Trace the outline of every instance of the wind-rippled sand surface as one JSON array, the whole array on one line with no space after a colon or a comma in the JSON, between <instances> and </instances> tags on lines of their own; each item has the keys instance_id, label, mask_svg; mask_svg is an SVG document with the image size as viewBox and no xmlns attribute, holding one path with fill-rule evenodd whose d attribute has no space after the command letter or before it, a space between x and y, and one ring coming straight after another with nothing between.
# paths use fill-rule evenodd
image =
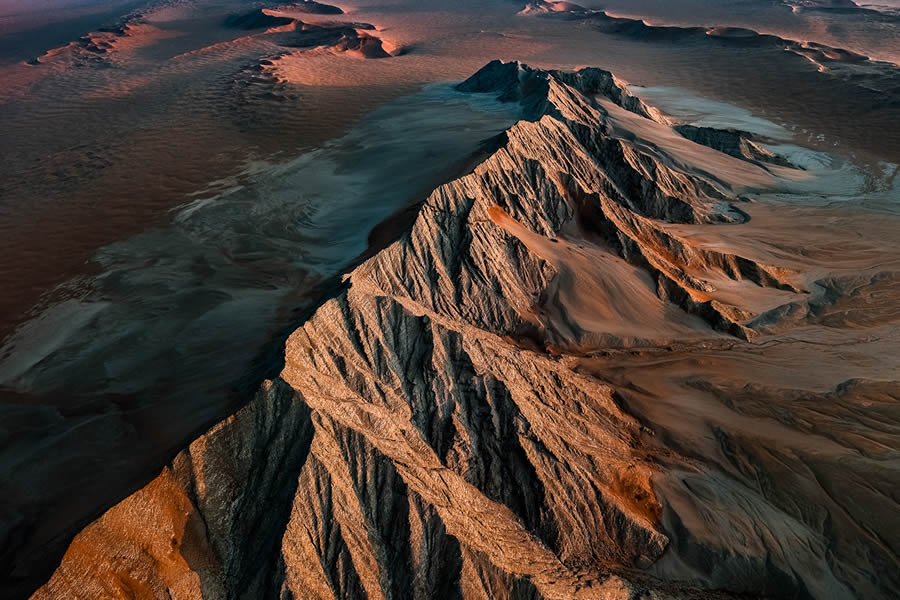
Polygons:
<instances>
[{"instance_id":1,"label":"wind-rippled sand surface","mask_svg":"<svg viewBox=\"0 0 900 600\"><path fill-rule=\"evenodd\" d=\"M853 379L892 380L896 372L898 179L896 162L900 161L900 13L893 7L841 9L809 2L582 3L564 11L505 0L453 2L339 2L344 13L302 4L170 0L144 4L74 3L20 10L13 2L0 2L0 254L0 563L27 586L48 569L72 535L112 504L146 482L185 444L246 401L261 379L278 372L283 339L338 283L340 274L409 223L409 209L492 151L492 139L523 117L520 106L459 93L448 83L466 78L491 59L521 60L540 67L601 66L632 84L630 90L681 123L749 131L793 166L763 168L685 141L668 127L607 104L613 136L640 138L648 147L754 201L740 209L751 217L734 238L706 225L671 225L670 229L703 248L723 248L803 274L797 290L826 277L834 284L813 290L828 299L816 321L766 360L779 362L802 356L794 371L825 367L835 376L814 386L823 393ZM662 347L709 334L709 329L661 300L646 277L618 258L535 237L495 214L506 231L564 273L552 322L581 331L587 340ZM614 373L629 406L687 455L704 456L706 431L673 424L684 410L717 418L718 399L760 365L749 342L725 358L680 357L625 359L588 353L577 360L584 371ZM721 294L763 315L755 326L774 335L784 321L767 310L788 305L795 290L761 291L722 280ZM767 365L769 380L755 382L778 404L800 380ZM853 355L836 349L819 356L815 347L853 343ZM657 573L670 577L680 565L661 561ZM702 391L685 379L693 372L705 381Z\"/></svg>"}]
</instances>

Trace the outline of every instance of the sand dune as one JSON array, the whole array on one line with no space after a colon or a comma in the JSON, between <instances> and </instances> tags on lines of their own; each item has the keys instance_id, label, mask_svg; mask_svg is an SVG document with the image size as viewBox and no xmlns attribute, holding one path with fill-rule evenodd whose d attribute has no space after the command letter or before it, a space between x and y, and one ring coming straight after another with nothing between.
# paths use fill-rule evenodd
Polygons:
<instances>
[{"instance_id":1,"label":"sand dune","mask_svg":"<svg viewBox=\"0 0 900 600\"><path fill-rule=\"evenodd\" d=\"M565 14L574 17L582 17L586 16L592 12L582 6L570 2L562 1L551 2L545 1L539 2L532 2L528 4L518 14L528 16L547 14Z\"/></svg>"},{"instance_id":2,"label":"sand dune","mask_svg":"<svg viewBox=\"0 0 900 600\"><path fill-rule=\"evenodd\" d=\"M30 61L30 65L41 65L65 57L81 62L88 61L108 60L117 52L126 52L149 46L174 35L161 30L152 25L133 20L116 26L102 29L85 35L70 44L50 51Z\"/></svg>"},{"instance_id":3,"label":"sand dune","mask_svg":"<svg viewBox=\"0 0 900 600\"><path fill-rule=\"evenodd\" d=\"M900 22L900 16L896 12L896 8L892 10L890 6L881 6L879 11L879 3L870 3L862 5L852 0L783 0L784 3L796 11L822 12L867 17L865 18L884 20L890 22Z\"/></svg>"},{"instance_id":4,"label":"sand dune","mask_svg":"<svg viewBox=\"0 0 900 600\"><path fill-rule=\"evenodd\" d=\"M339 21L328 21L317 23L308 23L288 15L298 11L302 13L332 15L344 14L339 9L325 5L302 3L296 6L289 6L282 9L258 9L245 13L230 16L224 21L227 27L248 31L263 29L270 34L276 35L278 44L289 48L316 49L327 49L337 54L344 54L361 58L386 58L391 56L387 49L396 50L374 34L375 26L370 24Z\"/></svg>"},{"instance_id":5,"label":"sand dune","mask_svg":"<svg viewBox=\"0 0 900 600\"><path fill-rule=\"evenodd\" d=\"M232 15L226 18L225 25L232 28L246 30L274 28L293 23L293 19L276 15L265 9L257 9L244 14Z\"/></svg>"},{"instance_id":6,"label":"sand dune","mask_svg":"<svg viewBox=\"0 0 900 600\"><path fill-rule=\"evenodd\" d=\"M848 78L867 78L866 84L880 90L894 90L900 85L900 73L896 64L873 60L860 53L809 40L792 40L742 27L724 26L708 26L696 27L653 25L642 19L614 16L604 11L590 10L568 3L544 2L530 5L519 14L530 16L539 16L589 21L602 32L656 42L676 42L699 41L706 37L717 42L731 45L781 49L808 60L821 72Z\"/></svg>"},{"instance_id":7,"label":"sand dune","mask_svg":"<svg viewBox=\"0 0 900 600\"><path fill-rule=\"evenodd\" d=\"M384 42L373 33L374 25L354 23L349 24L317 25L294 21L293 31L281 37L280 45L293 48L312 49L324 48L339 54L346 54L362 58L387 58L391 56L385 48Z\"/></svg>"},{"instance_id":8,"label":"sand dune","mask_svg":"<svg viewBox=\"0 0 900 600\"><path fill-rule=\"evenodd\" d=\"M314 0L301 0L301 1L285 5L283 7L290 10L295 10L310 14L329 15L339 15L345 13L340 7L328 4L318 2Z\"/></svg>"}]
</instances>

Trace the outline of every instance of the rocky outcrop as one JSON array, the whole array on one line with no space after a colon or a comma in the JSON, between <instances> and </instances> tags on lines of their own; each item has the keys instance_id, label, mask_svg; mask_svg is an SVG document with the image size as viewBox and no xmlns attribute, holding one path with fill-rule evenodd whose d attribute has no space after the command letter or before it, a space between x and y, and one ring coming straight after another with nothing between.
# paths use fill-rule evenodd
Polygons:
<instances>
[{"instance_id":1,"label":"rocky outcrop","mask_svg":"<svg viewBox=\"0 0 900 600\"><path fill-rule=\"evenodd\" d=\"M77 537L50 582L32 597L39 598L95 599L102 598L276 598L285 578L278 549L297 485L296 474L307 460L313 433L310 410L283 381L265 382L253 402L191 444L153 482L112 509Z\"/></svg>"},{"instance_id":2,"label":"rocky outcrop","mask_svg":"<svg viewBox=\"0 0 900 600\"><path fill-rule=\"evenodd\" d=\"M726 130L682 124L674 127L675 130L686 138L732 156L753 162L796 168L790 161L783 157L774 153L753 140L753 135L747 132L732 130Z\"/></svg>"},{"instance_id":3,"label":"rocky outcrop","mask_svg":"<svg viewBox=\"0 0 900 600\"><path fill-rule=\"evenodd\" d=\"M716 277L791 290L790 275L782 269L756 263L736 255L700 249L665 229L665 223L731 223L743 221L745 215L731 203L733 192L714 178L707 177L654 147L654 131L642 139L643 132L620 134L609 108L593 99L598 96L666 130L665 118L634 96L606 70L584 69L573 74L535 71L516 63L492 63L459 87L465 91L497 93L501 99L522 102L530 119L508 130L502 148L471 175L439 189L426 205L409 241L415 248L393 259L383 256L384 269L373 266L379 285L393 293L424 297L428 306L503 335L535 335L554 345L574 337L581 343L580 327L560 327L558 319L541 312L556 303L560 294L553 286L575 268L567 259L548 261L550 251L521 252L522 245L506 239L492 239L480 224L495 221L508 230L522 226L557 245L560 232L571 232L586 241L573 249L615 256L650 273L656 295L706 319L714 326L741 335L751 335L741 321L750 314L741 306L729 305L714 296ZM435 229L458 219L473 224L465 236L440 236ZM432 275L433 266L447 263L458 271ZM468 281L497 280L496 285L483 291ZM402 278L426 278L413 286ZM409 265L409 260L422 260L421 264Z\"/></svg>"},{"instance_id":4,"label":"rocky outcrop","mask_svg":"<svg viewBox=\"0 0 900 600\"><path fill-rule=\"evenodd\" d=\"M653 429L668 430L639 403L652 396L653 379L621 385L615 371L580 368L579 358L694 345L703 350L753 335L752 320L763 311L757 297L802 298L791 272L726 250L699 245L677 232L685 225L730 228L744 220L735 189L765 181L765 169L682 139L672 146L670 125L607 72L595 68L562 74L496 61L459 87L469 93L488 93L522 104L526 117L495 142L496 151L470 173L433 191L408 232L350 273L344 287L288 338L282 379L266 384L251 404L193 444L150 485L118 505L79 535L54 576L35 599L100 597L393 599L402 598L519 599L718 598L734 592L790 598L826 596L815 578L859 582L858 571L847 575L845 557L870 551L880 569L897 562L896 552L868 539L835 560L819 531L794 535L791 520L808 514L729 473L753 459L748 449L733 452L734 466L716 472L695 449L675 429L654 440ZM811 486L796 498L816 507L818 488ZM701 512L728 499L735 503L714 515ZM896 590L888 576L869 590ZM715 521L736 527L708 536ZM713 160L700 166L687 160L698 157Z\"/></svg>"}]
</instances>

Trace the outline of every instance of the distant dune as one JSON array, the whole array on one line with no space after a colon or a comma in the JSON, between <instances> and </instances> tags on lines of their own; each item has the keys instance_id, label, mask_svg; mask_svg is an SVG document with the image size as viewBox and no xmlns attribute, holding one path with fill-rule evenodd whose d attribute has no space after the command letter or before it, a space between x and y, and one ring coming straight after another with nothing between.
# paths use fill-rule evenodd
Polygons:
<instances>
[{"instance_id":1,"label":"distant dune","mask_svg":"<svg viewBox=\"0 0 900 600\"><path fill-rule=\"evenodd\" d=\"M363 58L387 58L391 56L387 51L382 40L372 33L374 26L367 24L333 24L317 25L295 21L293 30L282 37L279 43L287 47L304 49L325 48L340 53L345 53Z\"/></svg>"},{"instance_id":2,"label":"distant dune","mask_svg":"<svg viewBox=\"0 0 900 600\"><path fill-rule=\"evenodd\" d=\"M248 30L277 27L293 23L293 19L272 14L265 9L258 9L243 14L230 16L226 18L225 23L229 28Z\"/></svg>"},{"instance_id":3,"label":"distant dune","mask_svg":"<svg viewBox=\"0 0 900 600\"><path fill-rule=\"evenodd\" d=\"M848 78L865 80L866 84L880 90L900 89L900 71L895 64L872 60L859 53L813 41L802 41L787 39L771 34L764 34L748 28L727 26L695 27L652 25L641 19L614 16L602 11L590 10L565 2L543 2L530 4L519 14L527 16L542 16L550 18L562 18L589 22L601 32L659 43L701 41L705 38L712 41L737 47L741 46L785 50L809 61L821 72L832 72L836 75Z\"/></svg>"},{"instance_id":4,"label":"distant dune","mask_svg":"<svg viewBox=\"0 0 900 600\"><path fill-rule=\"evenodd\" d=\"M876 2L872 2L860 4L851 0L782 0L784 4L792 8L795 12L804 11L861 16L866 18L896 23L900 23L900 12L894 7L880 5Z\"/></svg>"},{"instance_id":5,"label":"distant dune","mask_svg":"<svg viewBox=\"0 0 900 600\"><path fill-rule=\"evenodd\" d=\"M277 9L256 9L246 13L229 16L225 22L226 26L247 31L251 30L266 29L278 35L278 43L284 47L307 49L326 48L340 54L345 54L362 58L386 58L392 56L386 49L383 41L372 33L376 29L372 24L336 21L319 23L307 23L281 12ZM334 7L313 2L307 2L283 7L284 11L300 10L308 14L340 15L344 12Z\"/></svg>"},{"instance_id":6,"label":"distant dune","mask_svg":"<svg viewBox=\"0 0 900 600\"><path fill-rule=\"evenodd\" d=\"M573 16L585 15L594 11L590 11L584 7L570 2L562 1L542 1L528 3L525 8L521 10L519 14L525 15L556 14L567 14Z\"/></svg>"},{"instance_id":7,"label":"distant dune","mask_svg":"<svg viewBox=\"0 0 900 600\"><path fill-rule=\"evenodd\" d=\"M337 6L321 3L314 0L302 0L302 1L287 5L293 10L299 10L310 14L333 15L345 14L343 10Z\"/></svg>"}]
</instances>

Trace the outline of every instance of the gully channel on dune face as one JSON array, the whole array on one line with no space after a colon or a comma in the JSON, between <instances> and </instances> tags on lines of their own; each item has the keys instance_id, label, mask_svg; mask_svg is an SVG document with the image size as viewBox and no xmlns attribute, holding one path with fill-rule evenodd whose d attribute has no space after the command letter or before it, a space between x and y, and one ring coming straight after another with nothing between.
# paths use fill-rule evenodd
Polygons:
<instances>
[{"instance_id":1,"label":"gully channel on dune face","mask_svg":"<svg viewBox=\"0 0 900 600\"><path fill-rule=\"evenodd\" d=\"M900 7L839 2L487 2L164 0L125 2L0 0L0 598L6 599L678 599L734 598L887 599L900 596L900 100Z\"/></svg>"}]
</instances>

